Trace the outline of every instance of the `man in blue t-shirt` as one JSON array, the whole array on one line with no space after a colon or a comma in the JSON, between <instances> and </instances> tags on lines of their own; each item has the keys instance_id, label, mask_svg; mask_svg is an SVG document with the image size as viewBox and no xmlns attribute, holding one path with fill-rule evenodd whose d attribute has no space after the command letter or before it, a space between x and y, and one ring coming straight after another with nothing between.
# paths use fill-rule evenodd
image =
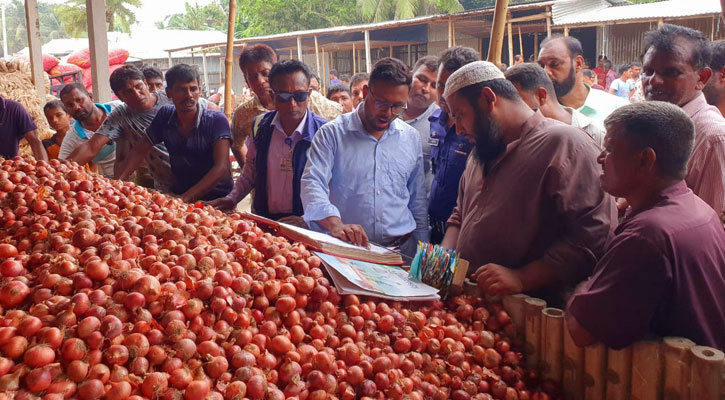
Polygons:
<instances>
[{"instance_id":1,"label":"man in blue t-shirt","mask_svg":"<svg viewBox=\"0 0 725 400\"><path fill-rule=\"evenodd\" d=\"M232 187L232 181L229 156L230 152L231 136L228 122L223 113L202 108L199 103L199 97L201 93L199 74L193 67L185 64L177 64L166 72L167 87L166 92L174 105L166 105L161 108L146 131L149 141L139 143L120 175L119 180L128 178L151 150L153 146L162 143L168 150L173 178L171 190L185 201L210 200L225 196L229 193Z\"/></svg>"},{"instance_id":2,"label":"man in blue t-shirt","mask_svg":"<svg viewBox=\"0 0 725 400\"><path fill-rule=\"evenodd\" d=\"M0 156L7 158L12 158L18 155L19 141L24 138L28 141L36 159L41 160L48 160L46 152L36 132L37 127L23 106L17 102L0 96L0 133Z\"/></svg>"},{"instance_id":3,"label":"man in blue t-shirt","mask_svg":"<svg viewBox=\"0 0 725 400\"><path fill-rule=\"evenodd\" d=\"M624 99L629 100L634 90L635 86L634 82L631 78L631 65L627 64L623 65L619 68L620 77L612 82L609 88L609 93Z\"/></svg>"}]
</instances>

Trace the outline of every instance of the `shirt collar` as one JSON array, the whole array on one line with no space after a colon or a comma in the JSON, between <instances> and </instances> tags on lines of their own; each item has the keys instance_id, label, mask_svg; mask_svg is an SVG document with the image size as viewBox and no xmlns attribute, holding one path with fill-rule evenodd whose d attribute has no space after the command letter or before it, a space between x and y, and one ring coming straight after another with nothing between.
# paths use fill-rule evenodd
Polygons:
<instances>
[{"instance_id":1,"label":"shirt collar","mask_svg":"<svg viewBox=\"0 0 725 400\"><path fill-rule=\"evenodd\" d=\"M418 116L415 118L409 120L403 121L409 124L415 123L417 121L423 118L427 118L433 113L439 109L437 105L433 102Z\"/></svg>"},{"instance_id":2,"label":"shirt collar","mask_svg":"<svg viewBox=\"0 0 725 400\"><path fill-rule=\"evenodd\" d=\"M363 106L365 102L361 102L355 110L351 113L351 117L350 121L348 125L348 130L356 131L360 132L373 139L372 135L366 130L360 118L359 111ZM388 127L381 136L381 139L387 135L393 134L401 130L401 128L399 125L400 118L394 118L390 123Z\"/></svg>"},{"instance_id":3,"label":"shirt collar","mask_svg":"<svg viewBox=\"0 0 725 400\"><path fill-rule=\"evenodd\" d=\"M308 110L298 125L295 129L292 135L288 137L294 140L296 136L300 136L307 140L312 140L312 133L308 132L305 132L305 128L309 111ZM279 112L275 112L275 114L271 123L273 127L277 130L281 132L286 136L279 117Z\"/></svg>"},{"instance_id":4,"label":"shirt collar","mask_svg":"<svg viewBox=\"0 0 725 400\"><path fill-rule=\"evenodd\" d=\"M682 195L690 191L684 179L662 190L657 198L657 202L651 208L655 207L658 204L664 200L670 199L674 197ZM624 218L626 220L628 220L642 212L648 209L642 209L635 212L630 206L626 211Z\"/></svg>"},{"instance_id":5,"label":"shirt collar","mask_svg":"<svg viewBox=\"0 0 725 400\"><path fill-rule=\"evenodd\" d=\"M86 132L86 129L82 126L81 121L75 120L74 129L78 136L83 139L88 139ZM110 113L112 109L112 105L110 104L98 103L94 103L95 106L102 110L106 115Z\"/></svg>"},{"instance_id":6,"label":"shirt collar","mask_svg":"<svg viewBox=\"0 0 725 400\"><path fill-rule=\"evenodd\" d=\"M570 125L580 128L584 128L589 126L592 122L591 118L576 110L571 107L565 106L561 107L570 114L572 118L572 124Z\"/></svg>"},{"instance_id":7,"label":"shirt collar","mask_svg":"<svg viewBox=\"0 0 725 400\"><path fill-rule=\"evenodd\" d=\"M699 112L699 111L708 106L707 102L703 93L701 93L692 100L686 104L682 106L682 109L691 117Z\"/></svg>"}]
</instances>

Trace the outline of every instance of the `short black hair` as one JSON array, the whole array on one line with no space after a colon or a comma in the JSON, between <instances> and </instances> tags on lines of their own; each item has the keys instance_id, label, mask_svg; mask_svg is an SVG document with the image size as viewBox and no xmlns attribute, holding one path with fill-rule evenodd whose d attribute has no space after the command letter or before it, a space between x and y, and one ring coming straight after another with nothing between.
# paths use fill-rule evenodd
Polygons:
<instances>
[{"instance_id":1,"label":"short black hair","mask_svg":"<svg viewBox=\"0 0 725 400\"><path fill-rule=\"evenodd\" d=\"M338 92L347 92L349 96L350 94L351 96L350 88L348 85L342 82L341 82L331 85L328 89L327 94L327 98L330 99L332 95Z\"/></svg>"},{"instance_id":2,"label":"short black hair","mask_svg":"<svg viewBox=\"0 0 725 400\"><path fill-rule=\"evenodd\" d=\"M117 69L111 74L109 79L111 88L116 94L123 89L128 81L133 80L137 80L144 81L145 77L142 71L133 65L128 64L124 65Z\"/></svg>"},{"instance_id":3,"label":"short black hair","mask_svg":"<svg viewBox=\"0 0 725 400\"><path fill-rule=\"evenodd\" d=\"M302 62L298 60L292 59L285 59L287 60L282 60L272 66L269 75L269 79L270 85L280 77L286 75L290 75L297 72L302 72L305 76L307 81L308 87L310 82L311 73L308 67Z\"/></svg>"},{"instance_id":4,"label":"short black hair","mask_svg":"<svg viewBox=\"0 0 725 400\"><path fill-rule=\"evenodd\" d=\"M391 57L387 57L379 60L375 63L369 79L369 86L371 86L375 83L382 82L398 85L405 85L410 87L412 82L412 75L410 70L406 64L399 60Z\"/></svg>"},{"instance_id":5,"label":"short black hair","mask_svg":"<svg viewBox=\"0 0 725 400\"><path fill-rule=\"evenodd\" d=\"M311 79L315 79L319 82L318 83L320 82L320 78L314 73L310 73L310 81Z\"/></svg>"},{"instance_id":6,"label":"short black hair","mask_svg":"<svg viewBox=\"0 0 725 400\"><path fill-rule=\"evenodd\" d=\"M543 40L541 44L541 49L545 46L550 42L558 40L563 40L568 50L570 56L573 60L577 56L583 56L584 54L582 45L580 41L576 38L572 36L564 36L560 34L555 34L550 36ZM606 57L603 58L606 60Z\"/></svg>"},{"instance_id":7,"label":"short black hair","mask_svg":"<svg viewBox=\"0 0 725 400\"><path fill-rule=\"evenodd\" d=\"M636 61L631 63L630 64L630 68L635 67L642 67L642 64L640 62Z\"/></svg>"},{"instance_id":8,"label":"short black hair","mask_svg":"<svg viewBox=\"0 0 725 400\"><path fill-rule=\"evenodd\" d=\"M618 70L618 74L621 75L623 74L631 68L631 64L623 64L619 66Z\"/></svg>"},{"instance_id":9,"label":"short black hair","mask_svg":"<svg viewBox=\"0 0 725 400\"><path fill-rule=\"evenodd\" d=\"M647 101L625 105L612 112L604 121L607 131L611 132L617 128L623 130L628 141L638 149L652 148L656 154L656 164L659 171L663 176L674 179L683 179L687 172L687 164L694 147L694 124L687 114L678 106L666 102L656 101Z\"/></svg>"},{"instance_id":10,"label":"short black hair","mask_svg":"<svg viewBox=\"0 0 725 400\"><path fill-rule=\"evenodd\" d=\"M482 94L482 89L486 87L490 88L496 95L509 100L522 100L518 92L511 82L506 79L495 79L474 84L464 87L457 91L462 97L468 101L471 106L475 108L479 99Z\"/></svg>"},{"instance_id":11,"label":"short black hair","mask_svg":"<svg viewBox=\"0 0 725 400\"><path fill-rule=\"evenodd\" d=\"M350 78L351 77L347 74L341 74L339 77L339 79L340 81L349 82Z\"/></svg>"},{"instance_id":12,"label":"short black hair","mask_svg":"<svg viewBox=\"0 0 725 400\"><path fill-rule=\"evenodd\" d=\"M450 48L449 48L442 53L439 59L439 66L442 65L445 70L449 72L454 72L464 65L476 61L480 59L478 52L469 47L461 46L455 46Z\"/></svg>"},{"instance_id":13,"label":"short black hair","mask_svg":"<svg viewBox=\"0 0 725 400\"><path fill-rule=\"evenodd\" d=\"M419 58L415 64L412 70L413 73L418 70L422 66L424 66L431 71L437 72L438 64L438 57L430 55Z\"/></svg>"},{"instance_id":14,"label":"short black hair","mask_svg":"<svg viewBox=\"0 0 725 400\"><path fill-rule=\"evenodd\" d=\"M157 78L162 80L163 82L164 78L162 71L158 68L158 67L150 65L145 65L141 67L141 72L143 73L144 79L152 79Z\"/></svg>"},{"instance_id":15,"label":"short black hair","mask_svg":"<svg viewBox=\"0 0 725 400\"><path fill-rule=\"evenodd\" d=\"M186 83L194 81L197 83L200 83L200 76L196 68L190 65L186 64L176 64L167 71L165 76L168 88L173 88L177 82Z\"/></svg>"},{"instance_id":16,"label":"short black hair","mask_svg":"<svg viewBox=\"0 0 725 400\"><path fill-rule=\"evenodd\" d=\"M60 108L67 112L63 102L59 100L51 100L45 104L43 108L44 112L51 109Z\"/></svg>"},{"instance_id":17,"label":"short black hair","mask_svg":"<svg viewBox=\"0 0 725 400\"><path fill-rule=\"evenodd\" d=\"M663 24L658 29L649 31L645 33L644 48L644 55L652 46L656 50L668 53L672 53L676 39L683 39L689 41L691 45L687 47L692 48L692 56L690 61L690 65L697 70L709 66L711 55L711 49L706 38L703 33L697 30L681 26L669 24Z\"/></svg>"},{"instance_id":18,"label":"short black hair","mask_svg":"<svg viewBox=\"0 0 725 400\"><path fill-rule=\"evenodd\" d=\"M368 81L370 76L366 73L358 73L354 75L353 75L350 81L350 87L354 86L357 83L363 81Z\"/></svg>"},{"instance_id":19,"label":"short black hair","mask_svg":"<svg viewBox=\"0 0 725 400\"><path fill-rule=\"evenodd\" d=\"M518 84L523 91L532 92L541 87L545 88L549 94L549 96L556 96L554 87L552 82L548 75L542 67L534 63L525 63L510 67L505 73L505 78L514 84Z\"/></svg>"},{"instance_id":20,"label":"short black hair","mask_svg":"<svg viewBox=\"0 0 725 400\"><path fill-rule=\"evenodd\" d=\"M338 73L336 69L331 69L329 72L330 75L338 76Z\"/></svg>"},{"instance_id":21,"label":"short black hair","mask_svg":"<svg viewBox=\"0 0 725 400\"><path fill-rule=\"evenodd\" d=\"M591 79L594 79L595 75L594 72L590 69L583 69L582 72L583 75Z\"/></svg>"},{"instance_id":22,"label":"short black hair","mask_svg":"<svg viewBox=\"0 0 725 400\"><path fill-rule=\"evenodd\" d=\"M518 62L518 61L522 60L522 55L520 54L516 54L514 57L514 61Z\"/></svg>"},{"instance_id":23,"label":"short black hair","mask_svg":"<svg viewBox=\"0 0 725 400\"><path fill-rule=\"evenodd\" d=\"M725 65L725 40L717 40L719 41L714 41L709 44L711 51L711 59L709 65L713 72L720 72Z\"/></svg>"},{"instance_id":24,"label":"short black hair","mask_svg":"<svg viewBox=\"0 0 725 400\"><path fill-rule=\"evenodd\" d=\"M250 46L246 46L243 48L239 57L239 61L240 69L243 71L252 63L263 61L267 62L271 64L275 64L278 58L276 52L269 46L265 44L258 44Z\"/></svg>"},{"instance_id":25,"label":"short black hair","mask_svg":"<svg viewBox=\"0 0 725 400\"><path fill-rule=\"evenodd\" d=\"M74 82L64 85L59 94L59 98L69 93L74 90L78 90L79 91L87 96L89 96L89 94L86 88L82 83L78 82Z\"/></svg>"}]
</instances>

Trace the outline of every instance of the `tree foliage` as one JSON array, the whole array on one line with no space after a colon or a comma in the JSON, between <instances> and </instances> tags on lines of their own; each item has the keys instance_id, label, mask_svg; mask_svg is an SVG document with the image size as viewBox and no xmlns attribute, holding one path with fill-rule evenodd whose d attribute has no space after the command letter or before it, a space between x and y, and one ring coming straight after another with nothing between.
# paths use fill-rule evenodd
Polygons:
<instances>
[{"instance_id":1,"label":"tree foliage","mask_svg":"<svg viewBox=\"0 0 725 400\"><path fill-rule=\"evenodd\" d=\"M217 0L212 3L202 6L196 3L192 5L187 2L185 4L185 12L169 15L163 21L157 22L156 27L163 29L177 29L200 30L217 30L222 31L226 30L228 23L227 13L219 0Z\"/></svg>"},{"instance_id":2,"label":"tree foliage","mask_svg":"<svg viewBox=\"0 0 725 400\"><path fill-rule=\"evenodd\" d=\"M399 19L406 19L438 13L452 13L464 10L463 5L457 0L357 0L357 4L361 17L364 22L376 22Z\"/></svg>"},{"instance_id":3,"label":"tree foliage","mask_svg":"<svg viewBox=\"0 0 725 400\"><path fill-rule=\"evenodd\" d=\"M19 0L12 0L6 7L6 27L8 46L8 51L12 54L22 49L28 45L24 3ZM65 32L59 19L57 10L61 6L45 3L38 3L41 40L44 44L53 39L68 37Z\"/></svg>"},{"instance_id":4,"label":"tree foliage","mask_svg":"<svg viewBox=\"0 0 725 400\"><path fill-rule=\"evenodd\" d=\"M355 0L243 0L238 3L238 12L240 20L244 21L245 29L240 33L244 36L252 36L328 27L353 24L361 22L356 9Z\"/></svg>"},{"instance_id":5,"label":"tree foliage","mask_svg":"<svg viewBox=\"0 0 725 400\"><path fill-rule=\"evenodd\" d=\"M132 25L136 24L135 9L142 7L142 0L105 0L106 6L106 22L108 31L117 31L129 33ZM65 4L59 6L58 10L58 14L63 27L66 32L74 37L85 36L88 30L85 0L67 0Z\"/></svg>"}]
</instances>

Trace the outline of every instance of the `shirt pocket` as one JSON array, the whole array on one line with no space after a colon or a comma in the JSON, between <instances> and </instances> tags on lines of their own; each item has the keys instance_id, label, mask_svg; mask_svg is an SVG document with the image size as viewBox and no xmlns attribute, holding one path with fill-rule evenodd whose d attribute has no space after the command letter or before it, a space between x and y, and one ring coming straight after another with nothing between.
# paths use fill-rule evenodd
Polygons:
<instances>
[{"instance_id":1,"label":"shirt pocket","mask_svg":"<svg viewBox=\"0 0 725 400\"><path fill-rule=\"evenodd\" d=\"M407 185L414 168L415 168L415 162L407 159L403 155L399 155L400 159L390 159L388 163L386 172L391 191L398 197L408 197L408 189Z\"/></svg>"}]
</instances>

